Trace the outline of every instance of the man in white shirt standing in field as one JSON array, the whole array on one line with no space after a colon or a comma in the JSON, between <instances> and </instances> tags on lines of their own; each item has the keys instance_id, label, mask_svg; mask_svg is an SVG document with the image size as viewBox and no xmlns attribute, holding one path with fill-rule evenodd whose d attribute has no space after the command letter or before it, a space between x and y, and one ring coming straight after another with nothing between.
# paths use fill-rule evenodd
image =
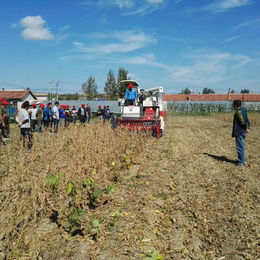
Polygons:
<instances>
[{"instance_id":1,"label":"man in white shirt standing in field","mask_svg":"<svg viewBox=\"0 0 260 260\"><path fill-rule=\"evenodd\" d=\"M56 101L54 106L53 109L53 113L54 129L54 133L57 133L58 129L59 121L59 103L60 102Z\"/></svg>"},{"instance_id":2,"label":"man in white shirt standing in field","mask_svg":"<svg viewBox=\"0 0 260 260\"><path fill-rule=\"evenodd\" d=\"M31 113L31 129L34 133L35 129L37 122L36 116L37 110L35 102L33 105L32 103L32 108L30 109Z\"/></svg>"},{"instance_id":3,"label":"man in white shirt standing in field","mask_svg":"<svg viewBox=\"0 0 260 260\"><path fill-rule=\"evenodd\" d=\"M28 138L28 149L30 150L32 146L32 138L33 138L31 130L31 124L29 115L28 111L29 107L30 106L28 101L26 101L22 104L22 108L19 112L19 124L22 138L23 142L23 147L25 147L26 141Z\"/></svg>"}]
</instances>

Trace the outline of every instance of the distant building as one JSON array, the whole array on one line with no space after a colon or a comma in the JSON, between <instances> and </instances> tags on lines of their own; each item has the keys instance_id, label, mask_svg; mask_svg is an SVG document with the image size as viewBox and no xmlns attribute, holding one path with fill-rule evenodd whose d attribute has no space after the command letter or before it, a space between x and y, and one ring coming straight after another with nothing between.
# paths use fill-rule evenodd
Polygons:
<instances>
[{"instance_id":1,"label":"distant building","mask_svg":"<svg viewBox=\"0 0 260 260\"><path fill-rule=\"evenodd\" d=\"M4 99L8 101L12 107L15 107L20 108L21 104L26 101L29 101L31 104L33 101L37 101L37 99L35 95L31 92L29 88L25 89L27 90L6 90L4 89L0 90L0 98Z\"/></svg>"},{"instance_id":2,"label":"distant building","mask_svg":"<svg viewBox=\"0 0 260 260\"><path fill-rule=\"evenodd\" d=\"M38 101L47 101L48 99L48 93L39 93L35 92L34 94L36 97Z\"/></svg>"}]
</instances>

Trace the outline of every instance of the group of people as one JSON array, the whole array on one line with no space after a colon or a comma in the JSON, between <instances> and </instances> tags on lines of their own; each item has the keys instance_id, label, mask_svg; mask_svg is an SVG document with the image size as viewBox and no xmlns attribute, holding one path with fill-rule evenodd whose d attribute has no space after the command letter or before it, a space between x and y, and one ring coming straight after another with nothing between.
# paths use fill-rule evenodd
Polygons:
<instances>
[{"instance_id":1,"label":"group of people","mask_svg":"<svg viewBox=\"0 0 260 260\"><path fill-rule=\"evenodd\" d=\"M71 110L69 105L60 105L57 100L52 108L52 103L47 103L46 108L42 102L37 109L36 104L30 105L28 101L25 101L17 115L17 122L21 130L21 135L24 147L26 139L28 138L28 148L32 148L32 132L36 131L41 132L43 131L43 127L51 132L57 133L59 126L63 127L67 127L71 122L75 124L78 118L81 124L89 123L91 118L91 109L89 103L85 108L85 104L82 104L80 108L77 110L74 104ZM241 166L245 165L245 152L244 143L246 135L249 132L250 124L247 114L246 108L242 107L240 99L233 102L233 107L235 111L233 122L233 126L232 137L234 137L236 142L236 147L238 158L236 162L236 166ZM9 116L6 107L9 103L3 99L0 99L1 110L0 111L0 128L2 140L8 140L9 134ZM96 113L100 121L107 122L110 118L110 110L109 106L104 106L104 108L100 104ZM133 90L133 86L130 84L125 96L127 103L132 105L136 98L136 94Z\"/></svg>"},{"instance_id":2,"label":"group of people","mask_svg":"<svg viewBox=\"0 0 260 260\"><path fill-rule=\"evenodd\" d=\"M105 121L109 121L111 115L109 106L107 106L105 105L102 109L102 107L100 104L97 111L97 115L99 119L99 120L105 122Z\"/></svg>"},{"instance_id":3,"label":"group of people","mask_svg":"<svg viewBox=\"0 0 260 260\"><path fill-rule=\"evenodd\" d=\"M80 108L77 110L75 105L72 106L72 109L70 109L70 105L60 105L58 101L56 101L52 107L52 103L48 102L46 106L45 109L43 104L40 104L40 108L38 109L43 109L41 113L42 115L41 121L43 124L45 129L50 129L50 131L54 130L54 132L57 132L59 127L68 127L70 123L76 124L78 118L81 124L89 123L91 118L91 109L89 104L88 103L86 108L85 105L86 104L82 104Z\"/></svg>"},{"instance_id":4,"label":"group of people","mask_svg":"<svg viewBox=\"0 0 260 260\"><path fill-rule=\"evenodd\" d=\"M23 141L23 145L26 146L26 141L28 138L28 149L32 148L32 133L36 131L41 133L44 129L52 133L57 133L60 126L61 127L67 128L70 123L76 124L78 119L82 125L89 124L90 120L92 116L91 109L90 105L81 104L81 107L77 110L75 105L73 105L71 110L69 105L60 105L58 101L54 102L54 107L51 102L47 103L46 106L42 103L40 103L38 109L36 104L30 105L28 101L25 101L22 105L21 110L17 114L16 120L21 130L21 136ZM102 108L100 104L96 113L97 113L98 118L104 122L110 120L110 110L109 106L105 106Z\"/></svg>"}]
</instances>

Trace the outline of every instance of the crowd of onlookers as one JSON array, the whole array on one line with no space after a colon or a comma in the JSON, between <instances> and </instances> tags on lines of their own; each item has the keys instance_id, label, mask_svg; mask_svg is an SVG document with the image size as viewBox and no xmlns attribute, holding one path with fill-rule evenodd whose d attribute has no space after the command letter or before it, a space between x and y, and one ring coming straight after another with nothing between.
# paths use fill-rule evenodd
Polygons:
<instances>
[{"instance_id":1,"label":"crowd of onlookers","mask_svg":"<svg viewBox=\"0 0 260 260\"><path fill-rule=\"evenodd\" d=\"M92 117L92 114L90 105L81 104L81 107L77 109L74 104L71 109L69 105L60 105L58 100L53 103L50 102L45 105L41 102L37 107L36 103L29 104L29 101L25 101L16 113L16 121L20 127L21 137L24 147L27 139L28 141L28 148L30 149L32 145L32 133L37 132L41 133L45 131L52 133L57 133L59 128L67 128L71 123L76 125L77 119L81 125L89 124ZM0 111L0 128L1 132L0 141L7 141L9 138L9 118L6 106L10 104L5 99L0 99L1 110ZM105 122L109 120L111 115L109 106L102 106L100 105L95 113L100 121ZM126 105L133 105L137 97L137 92L130 83L125 93Z\"/></svg>"},{"instance_id":2,"label":"crowd of onlookers","mask_svg":"<svg viewBox=\"0 0 260 260\"><path fill-rule=\"evenodd\" d=\"M22 105L20 110L17 110L16 115L16 121L20 128L22 142L25 147L27 141L29 150L32 146L32 133L37 132L41 133L44 131L51 133L57 133L59 128L67 128L71 124L76 124L78 121L80 125L89 124L93 114L90 105L81 104L81 107L77 109L75 104L72 108L68 105L60 105L59 101L55 101L54 104L50 102L45 105L41 102L38 106L36 103L31 104L26 100ZM9 119L8 114L6 108L7 102L0 101L1 103L0 123L2 140L6 141L9 137ZM109 121L111 115L109 106L103 106L99 105L98 109L95 113L100 121L103 122Z\"/></svg>"}]
</instances>

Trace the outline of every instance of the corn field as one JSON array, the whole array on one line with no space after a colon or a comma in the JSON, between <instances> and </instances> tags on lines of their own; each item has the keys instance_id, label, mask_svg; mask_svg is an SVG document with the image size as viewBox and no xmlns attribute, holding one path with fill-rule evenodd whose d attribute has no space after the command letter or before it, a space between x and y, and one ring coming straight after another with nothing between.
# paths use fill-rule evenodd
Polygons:
<instances>
[{"instance_id":1,"label":"corn field","mask_svg":"<svg viewBox=\"0 0 260 260\"><path fill-rule=\"evenodd\" d=\"M168 108L169 112L180 113L220 113L231 112L233 111L232 102L205 102L195 101L177 102L169 101L168 104ZM251 112L255 112L260 111L260 103L258 102L245 102L244 101L243 106L247 108L247 110Z\"/></svg>"}]
</instances>

